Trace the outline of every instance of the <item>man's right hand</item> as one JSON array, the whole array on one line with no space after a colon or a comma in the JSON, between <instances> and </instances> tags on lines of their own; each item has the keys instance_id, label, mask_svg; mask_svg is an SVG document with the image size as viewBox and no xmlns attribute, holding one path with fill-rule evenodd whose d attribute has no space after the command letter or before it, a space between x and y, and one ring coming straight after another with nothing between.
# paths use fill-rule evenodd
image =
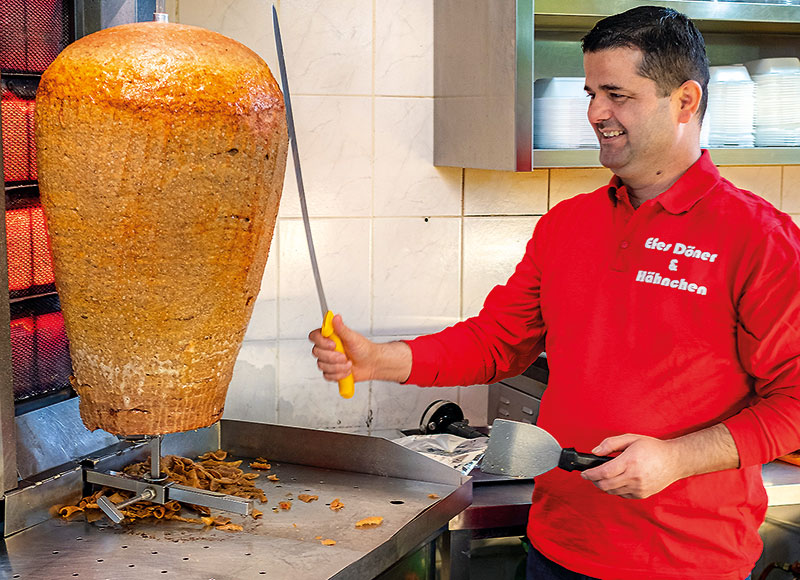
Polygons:
<instances>
[{"instance_id":1,"label":"man's right hand","mask_svg":"<svg viewBox=\"0 0 800 580\"><path fill-rule=\"evenodd\" d=\"M314 345L311 352L317 359L317 364L327 381L338 381L352 373L354 381L383 380L403 382L408 378L411 370L411 349L405 342L375 343L345 325L340 315L333 317L333 329L342 342L346 355L336 351L334 340L323 337L320 329L316 329L309 334L309 339Z\"/></svg>"}]
</instances>

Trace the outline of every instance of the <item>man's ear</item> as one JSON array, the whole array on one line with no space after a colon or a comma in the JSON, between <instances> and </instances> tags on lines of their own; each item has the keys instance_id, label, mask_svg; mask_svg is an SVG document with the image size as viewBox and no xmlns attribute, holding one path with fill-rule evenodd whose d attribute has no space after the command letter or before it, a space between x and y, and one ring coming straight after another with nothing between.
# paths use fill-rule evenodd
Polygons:
<instances>
[{"instance_id":1,"label":"man's ear","mask_svg":"<svg viewBox=\"0 0 800 580\"><path fill-rule=\"evenodd\" d=\"M683 123L687 123L693 118L699 107L703 94L703 89L697 81L691 80L686 80L674 93L679 104L678 122Z\"/></svg>"}]
</instances>

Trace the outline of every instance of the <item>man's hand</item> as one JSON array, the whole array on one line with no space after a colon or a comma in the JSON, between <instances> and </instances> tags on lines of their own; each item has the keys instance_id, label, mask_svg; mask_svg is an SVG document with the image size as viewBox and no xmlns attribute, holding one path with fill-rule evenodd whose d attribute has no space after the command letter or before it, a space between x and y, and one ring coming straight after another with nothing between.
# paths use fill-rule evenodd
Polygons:
<instances>
[{"instance_id":1,"label":"man's hand","mask_svg":"<svg viewBox=\"0 0 800 580\"><path fill-rule=\"evenodd\" d=\"M642 435L628 434L606 438L591 452L597 455L608 455L619 451L619 456L600 466L584 471L582 477L592 482L600 489L610 494L632 499L643 499L659 492L677 480L690 476L738 467L739 463L738 450L727 428L722 423L675 439L663 440Z\"/></svg>"},{"instance_id":2,"label":"man's hand","mask_svg":"<svg viewBox=\"0 0 800 580\"><path fill-rule=\"evenodd\" d=\"M640 435L627 434L606 439L591 452L597 455L607 455L617 452L622 452L618 457L600 466L584 471L582 477L591 481L600 489L608 493L628 498L643 499L660 491L675 481L685 476L683 472L680 457L676 455L675 446L670 442Z\"/></svg>"},{"instance_id":3,"label":"man's hand","mask_svg":"<svg viewBox=\"0 0 800 580\"><path fill-rule=\"evenodd\" d=\"M317 364L327 381L337 381L346 377L352 372L354 381L383 380L403 382L408 378L411 370L411 351L409 346L403 342L375 343L345 325L340 315L336 315L333 319L334 330L342 342L346 355L336 351L334 340L322 336L320 329L316 329L309 334L309 340L313 343L312 354L318 359Z\"/></svg>"}]
</instances>

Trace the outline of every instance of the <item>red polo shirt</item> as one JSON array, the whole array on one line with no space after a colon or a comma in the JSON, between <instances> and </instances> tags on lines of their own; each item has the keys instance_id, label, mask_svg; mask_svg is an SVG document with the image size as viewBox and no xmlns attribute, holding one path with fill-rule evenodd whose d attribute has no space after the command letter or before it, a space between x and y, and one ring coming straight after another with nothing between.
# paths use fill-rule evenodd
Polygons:
<instances>
[{"instance_id":1,"label":"red polo shirt","mask_svg":"<svg viewBox=\"0 0 800 580\"><path fill-rule=\"evenodd\" d=\"M743 580L750 572L762 549L757 531L766 511L766 496L761 477L761 464L800 446L800 232L791 219L754 194L739 189L721 177L706 151L668 191L633 210L625 188L615 177L608 186L558 204L539 221L524 256L507 283L492 290L479 315L433 335L412 340L413 368L408 383L424 385L459 385L488 383L521 373L546 345L550 374L537 422L565 446L588 452L607 436L632 433L670 439L724 421L739 450L741 468L682 479L644 501L606 495L576 473L555 469L537 478L528 527L529 536L540 552L571 570L608 580L687 579Z\"/></svg>"}]
</instances>

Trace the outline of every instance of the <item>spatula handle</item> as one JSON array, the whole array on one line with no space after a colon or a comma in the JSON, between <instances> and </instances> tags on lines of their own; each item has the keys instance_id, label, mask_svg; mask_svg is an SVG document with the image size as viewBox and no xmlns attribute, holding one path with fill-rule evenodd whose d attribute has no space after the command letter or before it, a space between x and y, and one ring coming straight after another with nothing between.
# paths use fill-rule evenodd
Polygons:
<instances>
[{"instance_id":1,"label":"spatula handle","mask_svg":"<svg viewBox=\"0 0 800 580\"><path fill-rule=\"evenodd\" d=\"M578 452L573 448L564 448L561 453L558 465L558 467L567 471L583 471L601 465L615 457L607 456L598 456L591 454Z\"/></svg>"}]
</instances>

